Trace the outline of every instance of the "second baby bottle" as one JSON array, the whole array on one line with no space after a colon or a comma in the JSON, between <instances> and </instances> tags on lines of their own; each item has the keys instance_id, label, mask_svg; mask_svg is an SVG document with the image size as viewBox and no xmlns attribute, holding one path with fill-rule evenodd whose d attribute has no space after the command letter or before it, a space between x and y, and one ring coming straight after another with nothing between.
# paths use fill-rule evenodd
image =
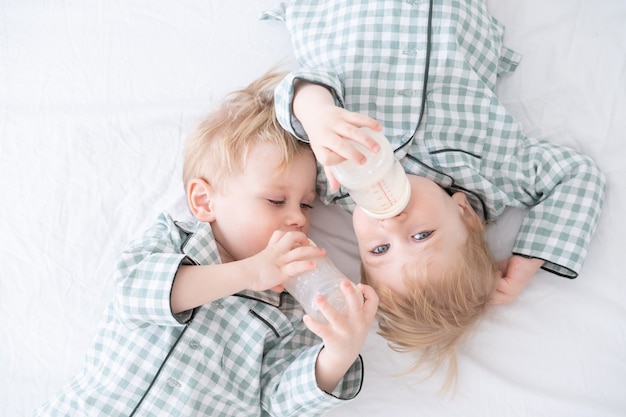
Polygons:
<instances>
[{"instance_id":1,"label":"second baby bottle","mask_svg":"<svg viewBox=\"0 0 626 417\"><path fill-rule=\"evenodd\" d=\"M294 277L283 283L285 288L302 306L307 314L317 321L323 322L327 321L315 303L315 298L318 294L323 295L332 306L341 313L345 314L347 310L346 308L345 297L340 287L341 282L346 278L330 260L326 255L323 258L315 258L316 268L312 270L304 272Z\"/></svg>"}]
</instances>

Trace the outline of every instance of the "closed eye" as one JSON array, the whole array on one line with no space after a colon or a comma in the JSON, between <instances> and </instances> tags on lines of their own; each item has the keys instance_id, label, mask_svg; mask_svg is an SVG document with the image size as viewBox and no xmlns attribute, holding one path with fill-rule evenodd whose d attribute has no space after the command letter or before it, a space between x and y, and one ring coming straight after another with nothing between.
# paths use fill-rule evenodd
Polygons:
<instances>
[{"instance_id":1,"label":"closed eye","mask_svg":"<svg viewBox=\"0 0 626 417\"><path fill-rule=\"evenodd\" d=\"M267 200L271 205L276 206L283 206L287 203L286 202L285 200L281 200L267 199ZM300 203L300 208L304 211L309 210L315 208L310 204L304 203Z\"/></svg>"}]
</instances>

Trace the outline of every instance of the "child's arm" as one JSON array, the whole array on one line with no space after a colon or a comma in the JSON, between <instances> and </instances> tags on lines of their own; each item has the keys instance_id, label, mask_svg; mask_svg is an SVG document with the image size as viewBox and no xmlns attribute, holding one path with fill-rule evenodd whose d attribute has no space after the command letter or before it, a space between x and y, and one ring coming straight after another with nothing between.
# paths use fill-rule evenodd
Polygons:
<instances>
[{"instance_id":1,"label":"child's arm","mask_svg":"<svg viewBox=\"0 0 626 417\"><path fill-rule=\"evenodd\" d=\"M283 232L275 231L266 248L258 254L246 259L226 263L209 265L180 265L172 286L171 297L171 309L174 314L194 308L226 296L231 295L246 289L257 291L261 291L269 289L282 290L282 283L288 279L300 273L315 268L315 263L309 259L324 256L324 250L310 245L305 233L295 231Z\"/></svg>"},{"instance_id":2,"label":"child's arm","mask_svg":"<svg viewBox=\"0 0 626 417\"><path fill-rule=\"evenodd\" d=\"M324 346L317 359L315 368L317 383L320 389L328 393L332 393L359 355L374 320L378 305L378 297L373 289L368 285L358 284L358 292L347 279L341 284L341 289L346 298L347 312L345 316L333 308L323 296L318 296L317 305L328 321L327 325L319 322L306 315L304 319L306 326L323 340Z\"/></svg>"},{"instance_id":3,"label":"child's arm","mask_svg":"<svg viewBox=\"0 0 626 417\"><path fill-rule=\"evenodd\" d=\"M339 185L328 167L348 159L363 163L364 155L360 152L345 139L360 143L375 152L379 149L376 142L357 127L367 127L377 131L381 130L381 125L375 120L361 114L351 112L335 105L333 97L328 89L320 85L301 80L296 80L293 102L293 114L300 122L308 137L312 149L318 161L323 165L332 189L337 189Z\"/></svg>"},{"instance_id":4,"label":"child's arm","mask_svg":"<svg viewBox=\"0 0 626 417\"><path fill-rule=\"evenodd\" d=\"M514 204L529 208L521 224L511 252L513 256L500 265L504 278L499 284L498 293L494 297L493 302L508 302L520 291L539 268L570 279L577 277L583 265L589 245L597 225L604 197L605 179L597 164L587 156L573 149L549 142L525 138L518 130L519 139L512 153L490 168L493 174L492 183L506 184L509 196L515 199ZM501 142L503 147L508 145L508 140Z\"/></svg>"}]
</instances>

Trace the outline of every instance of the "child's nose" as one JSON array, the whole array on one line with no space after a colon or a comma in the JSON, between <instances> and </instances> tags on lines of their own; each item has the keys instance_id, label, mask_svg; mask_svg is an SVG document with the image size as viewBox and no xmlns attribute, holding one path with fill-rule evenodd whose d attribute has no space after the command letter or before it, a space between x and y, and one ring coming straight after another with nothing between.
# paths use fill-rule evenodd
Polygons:
<instances>
[{"instance_id":1,"label":"child's nose","mask_svg":"<svg viewBox=\"0 0 626 417\"><path fill-rule=\"evenodd\" d=\"M302 229L307 223L307 218L302 210L298 204L298 208L290 209L287 215L287 225L290 227L294 227L298 229Z\"/></svg>"}]
</instances>

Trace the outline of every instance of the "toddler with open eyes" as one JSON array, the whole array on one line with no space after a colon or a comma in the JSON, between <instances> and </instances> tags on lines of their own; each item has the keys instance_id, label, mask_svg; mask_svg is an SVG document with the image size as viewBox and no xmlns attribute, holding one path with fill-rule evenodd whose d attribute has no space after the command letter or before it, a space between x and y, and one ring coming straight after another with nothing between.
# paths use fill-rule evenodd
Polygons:
<instances>
[{"instance_id":1,"label":"toddler with open eyes","mask_svg":"<svg viewBox=\"0 0 626 417\"><path fill-rule=\"evenodd\" d=\"M354 1L312 2L289 0L263 16L284 21L292 38L298 65L276 89L277 116L282 126L304 141L309 142L323 170L317 181L325 203L336 203L351 211L362 264L362 280L375 288L379 296L379 331L395 350L422 352L418 364L448 365L448 384L456 378L456 344L476 323L490 303L510 303L540 268L559 276L575 278L580 271L599 218L604 197L605 179L595 163L579 151L528 136L494 94L497 78L513 72L521 57L502 45L504 27L489 14L484 0ZM335 178L330 167L347 159L362 163L364 156L353 144L359 144L376 153L378 146L363 127L385 134L411 183L411 198L406 208L392 219L373 219L357 206ZM509 207L528 209L509 258L496 262L484 239L484 224L496 220Z\"/></svg>"}]
</instances>

